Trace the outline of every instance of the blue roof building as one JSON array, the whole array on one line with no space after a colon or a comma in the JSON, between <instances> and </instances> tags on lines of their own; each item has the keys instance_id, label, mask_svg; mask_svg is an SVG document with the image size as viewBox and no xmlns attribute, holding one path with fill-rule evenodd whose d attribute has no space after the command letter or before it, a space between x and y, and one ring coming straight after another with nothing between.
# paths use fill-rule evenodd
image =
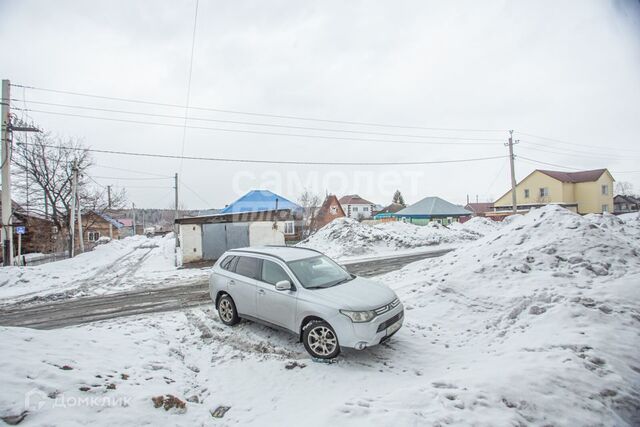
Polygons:
<instances>
[{"instance_id":1,"label":"blue roof building","mask_svg":"<svg viewBox=\"0 0 640 427\"><path fill-rule=\"evenodd\" d=\"M455 205L438 197L427 197L403 209L393 215L400 220L414 224L421 225L434 221L445 225L454 222L458 222L460 217L469 216L473 213L458 205Z\"/></svg>"},{"instance_id":2,"label":"blue roof building","mask_svg":"<svg viewBox=\"0 0 640 427\"><path fill-rule=\"evenodd\" d=\"M286 209L292 212L302 212L303 208L297 204L279 195L267 190L252 190L232 203L228 205L217 214L218 215L252 212L261 212Z\"/></svg>"}]
</instances>

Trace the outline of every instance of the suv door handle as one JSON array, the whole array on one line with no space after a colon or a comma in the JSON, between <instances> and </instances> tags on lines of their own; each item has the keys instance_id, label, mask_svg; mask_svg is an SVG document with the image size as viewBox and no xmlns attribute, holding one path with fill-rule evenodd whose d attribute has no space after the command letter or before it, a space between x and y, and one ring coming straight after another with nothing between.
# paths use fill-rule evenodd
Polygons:
<instances>
[{"instance_id":1,"label":"suv door handle","mask_svg":"<svg viewBox=\"0 0 640 427\"><path fill-rule=\"evenodd\" d=\"M263 295L265 294L265 290L264 289L260 289L259 288L258 293Z\"/></svg>"}]
</instances>

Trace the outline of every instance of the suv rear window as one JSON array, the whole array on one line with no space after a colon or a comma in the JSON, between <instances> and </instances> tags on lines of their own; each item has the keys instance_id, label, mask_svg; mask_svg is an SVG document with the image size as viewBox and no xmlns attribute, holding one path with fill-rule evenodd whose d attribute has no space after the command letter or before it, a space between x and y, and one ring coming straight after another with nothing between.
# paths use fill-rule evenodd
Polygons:
<instances>
[{"instance_id":1,"label":"suv rear window","mask_svg":"<svg viewBox=\"0 0 640 427\"><path fill-rule=\"evenodd\" d=\"M245 256L239 256L235 269L235 273L240 275L254 279L261 280L261 274L262 260L258 258L254 258Z\"/></svg>"},{"instance_id":2,"label":"suv rear window","mask_svg":"<svg viewBox=\"0 0 640 427\"><path fill-rule=\"evenodd\" d=\"M234 271L235 264L237 260L237 256L227 256L220 264L220 268L221 268L228 271Z\"/></svg>"}]
</instances>

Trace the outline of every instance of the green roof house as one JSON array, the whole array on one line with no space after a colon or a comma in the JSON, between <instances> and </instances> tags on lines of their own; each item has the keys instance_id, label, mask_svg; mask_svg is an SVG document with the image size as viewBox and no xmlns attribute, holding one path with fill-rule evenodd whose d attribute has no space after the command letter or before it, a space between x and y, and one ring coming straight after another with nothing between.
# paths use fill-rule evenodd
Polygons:
<instances>
[{"instance_id":1,"label":"green roof house","mask_svg":"<svg viewBox=\"0 0 640 427\"><path fill-rule=\"evenodd\" d=\"M466 217L473 214L461 206L453 204L438 197L427 197L395 213L394 216L400 221L412 223L418 225L424 225L433 221L445 225L459 221L461 217Z\"/></svg>"}]
</instances>

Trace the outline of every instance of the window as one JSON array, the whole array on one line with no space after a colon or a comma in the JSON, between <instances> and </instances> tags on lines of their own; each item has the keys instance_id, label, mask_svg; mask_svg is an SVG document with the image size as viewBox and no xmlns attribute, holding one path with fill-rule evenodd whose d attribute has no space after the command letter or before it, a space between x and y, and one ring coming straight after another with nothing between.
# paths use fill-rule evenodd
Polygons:
<instances>
[{"instance_id":1,"label":"window","mask_svg":"<svg viewBox=\"0 0 640 427\"><path fill-rule=\"evenodd\" d=\"M362 206L362 210L363 212L367 212L369 211L369 207L368 206L364 206L363 208Z\"/></svg>"},{"instance_id":2,"label":"window","mask_svg":"<svg viewBox=\"0 0 640 427\"><path fill-rule=\"evenodd\" d=\"M228 256L221 262L220 267L223 269L229 271L234 271L235 265L237 261L238 257L232 256Z\"/></svg>"},{"instance_id":3,"label":"window","mask_svg":"<svg viewBox=\"0 0 640 427\"><path fill-rule=\"evenodd\" d=\"M337 214L337 207L335 206L331 206L331 209L330 207L331 214L335 214L333 215Z\"/></svg>"},{"instance_id":4,"label":"window","mask_svg":"<svg viewBox=\"0 0 640 427\"><path fill-rule=\"evenodd\" d=\"M527 200L530 196L530 191L529 189L525 189L524 192L524 198L527 198Z\"/></svg>"},{"instance_id":5,"label":"window","mask_svg":"<svg viewBox=\"0 0 640 427\"><path fill-rule=\"evenodd\" d=\"M545 197L549 196L549 189L546 187L539 189L539 193L540 197Z\"/></svg>"},{"instance_id":6,"label":"window","mask_svg":"<svg viewBox=\"0 0 640 427\"><path fill-rule=\"evenodd\" d=\"M609 212L608 204L603 204L602 207L602 212Z\"/></svg>"},{"instance_id":7,"label":"window","mask_svg":"<svg viewBox=\"0 0 640 427\"><path fill-rule=\"evenodd\" d=\"M358 207L354 206L353 208L352 206L352 211L354 212L358 212Z\"/></svg>"},{"instance_id":8,"label":"window","mask_svg":"<svg viewBox=\"0 0 640 427\"><path fill-rule=\"evenodd\" d=\"M235 273L247 277L254 279L260 279L261 275L261 266L262 260L257 258L242 256L238 259L235 269Z\"/></svg>"},{"instance_id":9,"label":"window","mask_svg":"<svg viewBox=\"0 0 640 427\"><path fill-rule=\"evenodd\" d=\"M341 284L346 282L352 280L352 276L334 262L325 256L317 256L319 257L308 258L287 263L289 267L302 285L304 287L308 289L315 288L325 288Z\"/></svg>"},{"instance_id":10,"label":"window","mask_svg":"<svg viewBox=\"0 0 640 427\"><path fill-rule=\"evenodd\" d=\"M602 185L601 188L601 194L604 195L608 195L609 193L609 186L607 185Z\"/></svg>"},{"instance_id":11,"label":"window","mask_svg":"<svg viewBox=\"0 0 640 427\"><path fill-rule=\"evenodd\" d=\"M288 235L292 235L295 234L295 223L292 221L286 221L284 224L284 234Z\"/></svg>"},{"instance_id":12,"label":"window","mask_svg":"<svg viewBox=\"0 0 640 427\"><path fill-rule=\"evenodd\" d=\"M274 285L280 281L286 280L292 282L289 276L280 265L272 261L267 260L263 260L262 267L262 273L261 280L264 282L269 283Z\"/></svg>"},{"instance_id":13,"label":"window","mask_svg":"<svg viewBox=\"0 0 640 427\"><path fill-rule=\"evenodd\" d=\"M90 231L86 234L88 235L88 240L89 242L93 242L97 241L100 237L100 233L96 231Z\"/></svg>"}]
</instances>

